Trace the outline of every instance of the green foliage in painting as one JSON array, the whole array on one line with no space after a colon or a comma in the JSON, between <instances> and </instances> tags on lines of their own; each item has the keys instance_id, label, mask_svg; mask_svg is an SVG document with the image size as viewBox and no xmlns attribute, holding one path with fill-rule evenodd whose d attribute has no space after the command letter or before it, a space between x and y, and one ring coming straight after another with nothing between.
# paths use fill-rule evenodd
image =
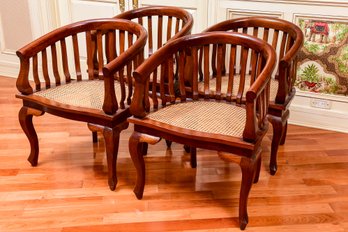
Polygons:
<instances>
[{"instance_id":1,"label":"green foliage in painting","mask_svg":"<svg viewBox=\"0 0 348 232\"><path fill-rule=\"evenodd\" d=\"M316 53L320 51L321 49L319 45L317 44L310 43L306 42L305 47L306 45L307 50L312 53Z\"/></svg>"},{"instance_id":2,"label":"green foliage in painting","mask_svg":"<svg viewBox=\"0 0 348 232\"><path fill-rule=\"evenodd\" d=\"M301 76L302 78L302 80L310 82L317 83L319 80L319 69L313 64L311 64L307 66L303 69Z\"/></svg>"},{"instance_id":3,"label":"green foliage in painting","mask_svg":"<svg viewBox=\"0 0 348 232\"><path fill-rule=\"evenodd\" d=\"M348 46L346 46L342 48L340 56L336 57L336 59L335 59L338 65L338 68L341 73L348 73Z\"/></svg>"}]
</instances>

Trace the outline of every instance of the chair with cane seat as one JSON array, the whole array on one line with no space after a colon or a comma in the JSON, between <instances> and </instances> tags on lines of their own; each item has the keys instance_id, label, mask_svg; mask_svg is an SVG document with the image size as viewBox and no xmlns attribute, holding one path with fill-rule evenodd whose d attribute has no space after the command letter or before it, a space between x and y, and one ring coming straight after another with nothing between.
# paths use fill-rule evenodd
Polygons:
<instances>
[{"instance_id":1,"label":"chair with cane seat","mask_svg":"<svg viewBox=\"0 0 348 232\"><path fill-rule=\"evenodd\" d=\"M278 62L277 67L270 84L270 92L269 119L273 127L273 133L271 149L270 168L270 172L273 176L277 170L277 156L279 144L283 145L285 143L289 114L289 107L292 100L295 95L294 83L296 78L297 62L297 55L302 47L304 39L303 34L300 28L291 22L280 19L268 17L243 17L224 21L208 28L203 32L224 31L231 31L245 33L262 39L269 43L276 50ZM223 76L221 82L221 88L222 94L226 93L228 82L228 74L226 74L226 69L223 65L222 70ZM211 86L215 86L216 77L216 63L212 63L212 67L213 73L211 82ZM196 166L196 149L191 148L191 152L192 166ZM204 91L204 83L202 80L199 85L199 91ZM246 82L250 84L249 78L248 74ZM235 84L239 83L238 79L235 79ZM216 57L216 48L213 52ZM250 85L245 86L246 90ZM223 54L227 53L223 50Z\"/></svg>"},{"instance_id":2,"label":"chair with cane seat","mask_svg":"<svg viewBox=\"0 0 348 232\"><path fill-rule=\"evenodd\" d=\"M149 7L144 7L127 11L120 14L114 17L114 18L131 20L132 21L140 24L147 30L148 34L148 38L147 43L144 49L144 58L145 60L153 54L156 50L160 48L164 45L169 41L183 36L191 33L191 31L193 24L193 18L191 14L187 11L183 9L178 7L168 6L147 6ZM93 141L96 142L96 134L94 131L93 136ZM95 62L97 68L98 66L98 62ZM155 91L155 89L150 89L150 91ZM170 142L167 141L169 146Z\"/></svg>"},{"instance_id":3,"label":"chair with cane seat","mask_svg":"<svg viewBox=\"0 0 348 232\"><path fill-rule=\"evenodd\" d=\"M17 54L20 59L20 71L16 85L20 93L15 96L23 100L23 105L19 112L19 118L20 124L30 143L31 149L28 161L34 166L38 165L39 147L38 138L32 122L33 116L40 116L46 112L63 118L90 123L97 130L101 131L105 139L106 152L108 169L108 183L111 190L115 189L117 182L116 165L120 132L128 127L127 119L130 115L129 105L124 102L131 97L132 80L124 81L124 76L131 78L131 71L142 61L144 48L147 38L147 32L141 25L127 20L117 19L94 19L73 23L57 29L41 37L18 50ZM97 71L93 62L96 58L99 64ZM107 67L107 72L103 71L103 66ZM28 81L32 75L34 82Z\"/></svg>"},{"instance_id":4,"label":"chair with cane seat","mask_svg":"<svg viewBox=\"0 0 348 232\"><path fill-rule=\"evenodd\" d=\"M276 55L273 48L262 40L250 36L237 33L215 32L185 36L169 42L140 65L133 74L135 79L135 90L131 105L131 112L133 116L127 120L134 124L134 131L129 140L130 154L137 171L137 179L134 191L138 199L142 199L145 183L145 164L142 147L144 143L156 144L161 138L195 147L203 148L218 151L219 156L225 161L238 163L242 170L242 177L239 207L239 216L240 228L244 229L248 223L247 200L252 184L258 182L261 160L261 142L268 128L267 114L269 98L269 83L276 59ZM223 48L228 49L229 55L225 61L230 69L228 90L225 97L221 91ZM239 75L239 86L245 85L247 71L251 72L250 80L252 84L244 95L244 88L239 88L235 95L233 80ZM217 69L215 91L211 91L210 81L211 59L216 59ZM204 91L199 93L199 65L200 55L203 59ZM152 85L158 86L157 91L150 94L151 101L147 98L149 78L160 69L159 74L153 78ZM213 46L217 47L217 57L212 56L212 50ZM192 81L192 86L188 87L185 82L190 77ZM178 86L173 85L176 78ZM179 70L175 76L174 69ZM163 78L167 78L167 86ZM234 69L235 65L238 69Z\"/></svg>"}]
</instances>

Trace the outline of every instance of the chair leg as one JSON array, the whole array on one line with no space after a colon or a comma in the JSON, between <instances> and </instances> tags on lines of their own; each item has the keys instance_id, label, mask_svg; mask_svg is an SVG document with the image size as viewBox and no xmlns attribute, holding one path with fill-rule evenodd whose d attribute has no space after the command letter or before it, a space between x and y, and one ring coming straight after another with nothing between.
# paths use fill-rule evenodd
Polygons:
<instances>
[{"instance_id":1,"label":"chair leg","mask_svg":"<svg viewBox=\"0 0 348 232\"><path fill-rule=\"evenodd\" d=\"M165 140L167 147L168 148L170 148L172 144L172 141L168 140Z\"/></svg>"},{"instance_id":2,"label":"chair leg","mask_svg":"<svg viewBox=\"0 0 348 232\"><path fill-rule=\"evenodd\" d=\"M270 164L269 166L271 175L275 175L275 174L277 170L277 157L278 149L283 131L284 125L280 117L270 115L269 117L269 121L270 121L273 127L273 134L271 147L271 151Z\"/></svg>"},{"instance_id":3,"label":"chair leg","mask_svg":"<svg viewBox=\"0 0 348 232\"><path fill-rule=\"evenodd\" d=\"M255 159L243 158L242 159L240 163L240 165L242 172L242 179L240 192L239 209L239 219L240 229L243 230L245 229L247 224L248 224L248 219L247 204L248 198L253 182L255 182L255 176L257 176L258 167L260 163L260 153L262 152L259 152Z\"/></svg>"},{"instance_id":4,"label":"chair leg","mask_svg":"<svg viewBox=\"0 0 348 232\"><path fill-rule=\"evenodd\" d=\"M261 158L257 160L257 163L255 175L253 183L257 183L259 179L261 167Z\"/></svg>"},{"instance_id":5,"label":"chair leg","mask_svg":"<svg viewBox=\"0 0 348 232\"><path fill-rule=\"evenodd\" d=\"M115 190L117 183L117 159L119 144L119 140L121 131L127 128L129 124L127 123L129 122L124 122L113 128L105 127L103 129L103 134L105 142L105 147L107 159L108 173L108 184L111 191Z\"/></svg>"},{"instance_id":6,"label":"chair leg","mask_svg":"<svg viewBox=\"0 0 348 232\"><path fill-rule=\"evenodd\" d=\"M288 125L288 121L286 119L285 125L283 130L282 135L280 142L280 145L284 145L285 143L287 132Z\"/></svg>"},{"instance_id":7,"label":"chair leg","mask_svg":"<svg viewBox=\"0 0 348 232\"><path fill-rule=\"evenodd\" d=\"M142 152L142 155L145 156L147 155L148 151L148 144L146 143L142 143L142 150L141 148Z\"/></svg>"},{"instance_id":8,"label":"chair leg","mask_svg":"<svg viewBox=\"0 0 348 232\"><path fill-rule=\"evenodd\" d=\"M98 136L96 131L93 131L92 134L92 139L93 143L97 143L98 141Z\"/></svg>"},{"instance_id":9,"label":"chair leg","mask_svg":"<svg viewBox=\"0 0 348 232\"><path fill-rule=\"evenodd\" d=\"M44 112L38 110L23 106L20 110L19 113L19 121L21 126L29 141L31 149L30 156L29 154L28 160L31 164L33 166L37 166L38 162L39 150L38 137L32 122L33 115L36 116L40 116L44 114Z\"/></svg>"},{"instance_id":10,"label":"chair leg","mask_svg":"<svg viewBox=\"0 0 348 232\"><path fill-rule=\"evenodd\" d=\"M190 146L186 145L184 145L184 148L185 152L189 153L191 149Z\"/></svg>"},{"instance_id":11,"label":"chair leg","mask_svg":"<svg viewBox=\"0 0 348 232\"><path fill-rule=\"evenodd\" d=\"M197 166L197 148L195 147L190 147L190 162L191 168L196 168Z\"/></svg>"},{"instance_id":12,"label":"chair leg","mask_svg":"<svg viewBox=\"0 0 348 232\"><path fill-rule=\"evenodd\" d=\"M129 151L134 165L136 169L137 175L136 183L133 191L138 199L142 199L144 190L145 182L145 166L143 152L144 143L149 144L154 144L158 143L161 139L161 138L151 136L134 131L130 137L129 140Z\"/></svg>"},{"instance_id":13,"label":"chair leg","mask_svg":"<svg viewBox=\"0 0 348 232\"><path fill-rule=\"evenodd\" d=\"M134 165L136 169L137 175L136 184L133 191L138 199L142 199L144 190L145 182L145 167L143 155L143 145L140 141L140 134L134 131L129 140L129 151Z\"/></svg>"},{"instance_id":14,"label":"chair leg","mask_svg":"<svg viewBox=\"0 0 348 232\"><path fill-rule=\"evenodd\" d=\"M196 168L197 166L197 148L188 146L189 145L184 145L184 148L185 152L190 153L190 164L192 168Z\"/></svg>"},{"instance_id":15,"label":"chair leg","mask_svg":"<svg viewBox=\"0 0 348 232\"><path fill-rule=\"evenodd\" d=\"M92 139L93 143L97 143L98 141L98 136L97 132L98 130L98 126L94 124L88 123L87 124L87 125L90 131L91 129L92 133Z\"/></svg>"}]
</instances>

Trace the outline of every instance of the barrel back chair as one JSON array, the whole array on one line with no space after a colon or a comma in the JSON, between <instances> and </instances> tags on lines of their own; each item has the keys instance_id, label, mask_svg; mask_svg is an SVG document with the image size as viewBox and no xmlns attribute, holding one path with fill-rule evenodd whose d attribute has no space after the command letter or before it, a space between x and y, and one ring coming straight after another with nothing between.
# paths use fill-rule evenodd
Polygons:
<instances>
[{"instance_id":1,"label":"barrel back chair","mask_svg":"<svg viewBox=\"0 0 348 232\"><path fill-rule=\"evenodd\" d=\"M261 142L268 128L267 113L269 101L269 89L271 75L275 64L276 56L273 48L262 40L238 33L216 32L184 36L168 43L156 52L136 69L133 75L135 79L135 90L131 105L131 112L133 116L127 120L134 124L134 131L129 140L129 146L130 154L137 171L137 179L134 191L138 199L142 199L145 182L145 166L143 152L143 144L156 144L161 138L195 147L203 148L218 151L219 156L225 161L238 163L242 170L242 180L240 193L239 212L240 228L244 229L248 221L247 208L247 200L252 183L258 181L260 168ZM237 65L238 70L230 72L227 92L225 98L221 91L222 77L223 49L228 49L228 60L224 60L232 70ZM216 59L217 69L214 92L211 88L211 78L209 73L211 69L211 59ZM203 59L204 91L199 93L199 67L200 53ZM150 94L152 101L148 101L147 93L150 76L154 76L152 85L160 86ZM247 90L237 87L246 85L246 74L250 69L251 75L250 80L252 84ZM212 49L215 45L217 49L217 57L212 56ZM185 82L188 77L193 81L189 88ZM238 85L233 81L238 78ZM174 85L176 77L178 86ZM178 74L173 71L177 68ZM167 77L167 86L164 82ZM150 103L150 108L146 105Z\"/></svg>"},{"instance_id":2,"label":"barrel back chair","mask_svg":"<svg viewBox=\"0 0 348 232\"><path fill-rule=\"evenodd\" d=\"M131 77L131 71L143 60L143 52L147 37L147 32L142 26L131 21L119 19L96 19L73 23L57 29L35 40L17 51L20 62L20 70L16 84L20 93L15 96L23 100L23 105L19 112L19 118L20 124L30 143L31 149L28 159L32 166L36 166L38 162L39 150L38 138L32 122L33 116L40 116L46 112L60 117L89 123L102 132L105 140L108 170L108 182L110 189L114 190L117 182L116 165L120 132L128 127L127 119L130 115L129 105L125 103L131 96L131 80L128 85L123 77ZM93 61L95 58L101 65L96 73ZM29 81L29 77L33 77L33 82ZM104 65L108 68L103 72Z\"/></svg>"},{"instance_id":3,"label":"barrel back chair","mask_svg":"<svg viewBox=\"0 0 348 232\"><path fill-rule=\"evenodd\" d=\"M233 31L248 34L262 39L270 44L276 51L278 60L275 71L271 80L270 100L269 109L269 119L273 127L273 133L271 149L270 163L269 165L271 174L274 175L277 170L277 155L279 144L285 144L289 114L289 108L291 101L295 95L294 83L296 78L297 62L297 55L303 44L303 34L300 28L291 22L280 19L268 17L242 17L244 18L233 19L221 22L206 29L205 32L222 31ZM222 83L222 93L226 93L228 84L228 75L224 65L221 70L224 76L221 81ZM216 64L216 60L212 60L212 82L218 81L215 77L217 71ZM195 160L196 149L191 148L191 160L192 166L196 166ZM202 80L199 85L199 90L204 92L204 83ZM216 56L216 47L213 50L213 56ZM223 56L227 53L223 50ZM250 78L250 70L247 78ZM244 87L248 88L249 84Z\"/></svg>"},{"instance_id":4,"label":"barrel back chair","mask_svg":"<svg viewBox=\"0 0 348 232\"><path fill-rule=\"evenodd\" d=\"M141 25L146 29L148 33L148 37L146 45L144 49L144 60L151 56L155 51L165 45L168 41L190 34L193 26L193 18L191 14L187 11L183 9L178 7L166 6L147 6L149 7L144 7L127 11L120 14L114 17L114 18L130 20L137 23ZM97 143L96 134L94 131L93 136L93 141ZM95 61L96 70L98 69L99 63ZM150 89L151 92L154 89ZM153 86L154 88L157 86Z\"/></svg>"}]
</instances>

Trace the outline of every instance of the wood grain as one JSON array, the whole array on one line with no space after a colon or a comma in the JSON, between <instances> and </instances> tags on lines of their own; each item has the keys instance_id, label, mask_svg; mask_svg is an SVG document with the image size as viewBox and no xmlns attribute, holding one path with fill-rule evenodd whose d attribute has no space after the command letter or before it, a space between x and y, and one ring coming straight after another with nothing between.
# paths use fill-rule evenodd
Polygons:
<instances>
[{"instance_id":1,"label":"wood grain","mask_svg":"<svg viewBox=\"0 0 348 232\"><path fill-rule=\"evenodd\" d=\"M0 77L0 212L0 232L67 232L90 231L100 232L123 231L240 231L238 225L238 200L241 174L237 164L229 164L219 159L217 153L199 149L197 159L198 165L196 169L190 168L190 158L181 145L173 143L171 149L167 150L165 140L149 148L145 160L147 168L147 183L143 200L137 200L132 191L136 176L134 167L128 153L128 138L133 130L132 126L121 133L118 162L118 184L115 192L110 191L104 183L108 176L103 138L99 135L99 144L93 144L91 134L85 123L71 121L46 114L34 120L40 143L40 159L37 167L31 167L26 159L30 150L28 142L19 125L17 114L21 106L20 100L15 98L15 79ZM270 129L264 140L261 172L259 182L253 186L249 198L249 223L246 231L302 231L348 231L348 134L290 125L288 129L287 143L279 148L277 175L271 176L268 172L269 156L272 134Z\"/></svg>"}]
</instances>

